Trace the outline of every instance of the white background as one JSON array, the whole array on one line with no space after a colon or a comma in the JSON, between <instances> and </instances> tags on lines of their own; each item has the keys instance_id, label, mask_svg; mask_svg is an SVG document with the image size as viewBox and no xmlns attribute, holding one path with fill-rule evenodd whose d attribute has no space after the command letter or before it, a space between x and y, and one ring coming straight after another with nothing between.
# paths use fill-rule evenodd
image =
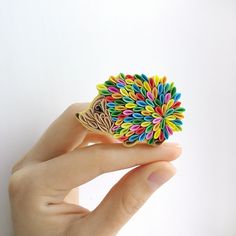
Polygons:
<instances>
[{"instance_id":1,"label":"white background","mask_svg":"<svg viewBox=\"0 0 236 236\"><path fill-rule=\"evenodd\" d=\"M176 176L155 194L151 198L120 232L120 236L138 235L136 236L236 236L236 175L235 126L236 46L236 0L230 0L144 0L89 0L76 0L68 1L42 0L38 1L26 0L0 0L0 214L0 236L12 236L7 189L7 184L12 164L28 150L52 121L70 104L77 101L91 101L96 94L95 85L120 72L167 75L169 81L175 81L177 88L182 94L182 102L186 109L183 132L172 136L170 140L180 142L183 147L183 153L180 159L174 162L178 171ZM102 175L81 188L81 203L90 209L94 208L109 189L126 171Z\"/></svg>"}]
</instances>

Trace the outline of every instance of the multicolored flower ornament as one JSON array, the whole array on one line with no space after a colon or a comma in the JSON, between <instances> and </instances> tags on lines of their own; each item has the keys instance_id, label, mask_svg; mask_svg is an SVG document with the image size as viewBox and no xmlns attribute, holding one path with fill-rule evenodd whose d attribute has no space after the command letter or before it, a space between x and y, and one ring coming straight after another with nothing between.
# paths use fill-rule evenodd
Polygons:
<instances>
[{"instance_id":1,"label":"multicolored flower ornament","mask_svg":"<svg viewBox=\"0 0 236 236\"><path fill-rule=\"evenodd\" d=\"M180 99L181 94L177 92L173 82L168 84L165 76L161 78L157 75L149 77L143 74L127 75L121 73L116 76L110 76L109 79L102 84L98 84L97 87L99 94L94 100L87 111L78 113L76 115L83 125L92 131L111 134L114 138L118 139L128 146L132 146L138 142L144 142L148 144L159 144L166 140L175 132L181 131L182 121L181 121L184 117L183 113L185 110L181 105Z\"/></svg>"}]
</instances>

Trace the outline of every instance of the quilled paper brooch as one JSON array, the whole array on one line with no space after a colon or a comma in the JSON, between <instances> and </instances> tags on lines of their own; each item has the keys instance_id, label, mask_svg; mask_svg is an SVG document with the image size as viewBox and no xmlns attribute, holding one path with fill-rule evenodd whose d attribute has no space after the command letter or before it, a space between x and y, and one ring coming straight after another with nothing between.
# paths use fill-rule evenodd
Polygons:
<instances>
[{"instance_id":1,"label":"quilled paper brooch","mask_svg":"<svg viewBox=\"0 0 236 236\"><path fill-rule=\"evenodd\" d=\"M102 84L98 84L97 87L99 93L90 104L89 108L85 111L76 113L76 116L81 123L90 131L111 135L115 138L120 140L125 146L132 146L139 142L150 144L159 144L166 140L175 132L182 130L182 120L184 117L183 113L185 110L181 105L180 99L181 94L176 91L176 88L173 82L167 84L167 78L165 77L154 76L148 77L145 74L125 75L122 73L116 76L110 76L109 79Z\"/></svg>"}]
</instances>

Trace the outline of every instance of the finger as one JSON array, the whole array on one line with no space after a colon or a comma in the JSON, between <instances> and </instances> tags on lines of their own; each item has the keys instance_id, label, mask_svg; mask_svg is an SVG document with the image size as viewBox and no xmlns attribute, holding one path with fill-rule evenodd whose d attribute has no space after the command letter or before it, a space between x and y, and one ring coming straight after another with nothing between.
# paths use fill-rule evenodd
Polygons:
<instances>
[{"instance_id":1,"label":"finger","mask_svg":"<svg viewBox=\"0 0 236 236\"><path fill-rule=\"evenodd\" d=\"M75 113L83 110L89 105L86 103L77 103L70 106L50 125L46 131L39 140L29 152L25 155L24 162L35 160L40 161L45 161L72 150L80 144L83 140L87 133L87 131L80 123L76 118Z\"/></svg>"},{"instance_id":2,"label":"finger","mask_svg":"<svg viewBox=\"0 0 236 236\"><path fill-rule=\"evenodd\" d=\"M41 163L41 170L39 183L43 185L47 184L47 190L53 189L52 190L58 189L68 191L84 183L89 181L97 176L107 172L128 168L138 165L146 164L152 162L164 160L165 161L170 161L175 159L180 155L181 151L180 146L174 143L167 143L167 142L153 148L146 144L140 144L130 148L125 147L121 144L97 144L79 149L81 150L68 153L47 162Z\"/></svg>"},{"instance_id":3,"label":"finger","mask_svg":"<svg viewBox=\"0 0 236 236\"><path fill-rule=\"evenodd\" d=\"M78 150L79 148L84 147L91 143L118 143L122 143L116 139L115 139L112 137L107 135L92 133L88 133L81 144L74 150Z\"/></svg>"},{"instance_id":4,"label":"finger","mask_svg":"<svg viewBox=\"0 0 236 236\"><path fill-rule=\"evenodd\" d=\"M175 174L175 170L171 164L167 162L157 162L150 164L141 166L134 169L129 172L114 186L103 200L99 205L88 217L90 224L94 227L90 227L99 231L96 231L97 235L115 235L121 228L140 208L147 200L151 196L154 191L167 181ZM94 235L92 231L89 235Z\"/></svg>"}]
</instances>

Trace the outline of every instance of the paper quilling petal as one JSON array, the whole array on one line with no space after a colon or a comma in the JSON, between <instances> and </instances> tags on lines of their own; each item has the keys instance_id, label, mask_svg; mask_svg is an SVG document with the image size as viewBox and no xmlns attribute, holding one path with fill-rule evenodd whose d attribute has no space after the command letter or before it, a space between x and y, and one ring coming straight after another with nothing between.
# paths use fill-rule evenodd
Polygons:
<instances>
[{"instance_id":1,"label":"paper quilling petal","mask_svg":"<svg viewBox=\"0 0 236 236\"><path fill-rule=\"evenodd\" d=\"M183 113L185 109L179 100L182 94L178 92L173 82L168 83L166 77L160 77L156 75L149 77L144 74L125 75L121 73L116 76L111 76L103 83L97 85L98 94L90 104L90 105L86 111L75 113L77 118L85 128L93 132L101 133L113 136L115 138L120 140L125 146L132 146L139 142L146 143L152 145L161 143L168 139L175 132L182 131L182 120L184 117Z\"/></svg>"}]
</instances>

